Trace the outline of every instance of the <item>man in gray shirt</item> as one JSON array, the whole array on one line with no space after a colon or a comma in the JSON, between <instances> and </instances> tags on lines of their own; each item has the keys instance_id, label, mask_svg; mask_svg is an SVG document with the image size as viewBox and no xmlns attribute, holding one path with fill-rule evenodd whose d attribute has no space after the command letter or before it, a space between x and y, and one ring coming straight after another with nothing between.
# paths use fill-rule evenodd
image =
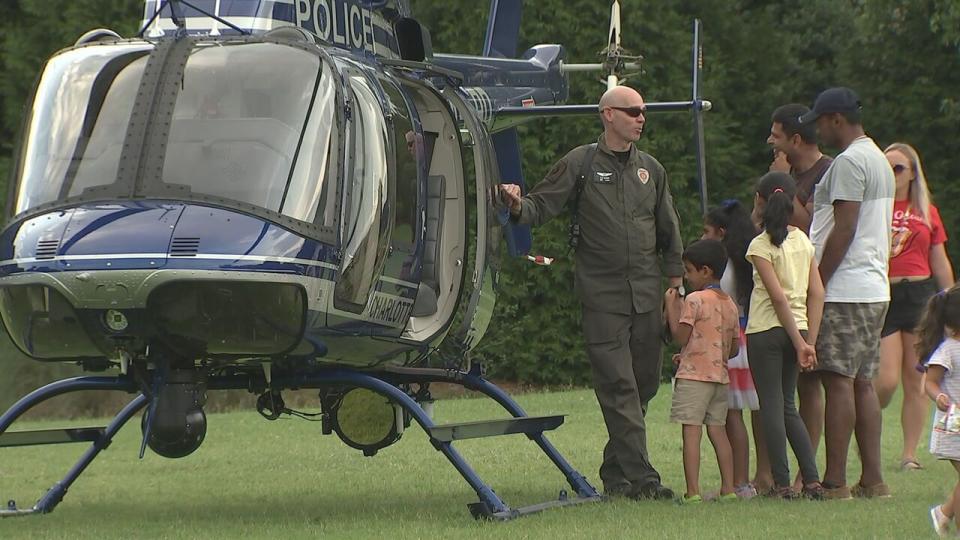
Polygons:
<instances>
[{"instance_id":1,"label":"man in gray shirt","mask_svg":"<svg viewBox=\"0 0 960 540\"><path fill-rule=\"evenodd\" d=\"M826 90L819 95L812 110L801 118L804 123L816 122L821 139L827 145L843 149L830 166L815 192L811 239L816 249L820 272L826 291L823 319L817 345L818 373L825 390L825 436L827 459L822 485L828 498L889 497L890 492L882 477L880 462L881 408L871 380L878 371L880 335L889 301L888 265L895 184L893 172L883 153L863 131L859 98L850 88L838 87ZM855 427L863 474L852 490L846 486L847 450Z\"/></svg>"}]
</instances>

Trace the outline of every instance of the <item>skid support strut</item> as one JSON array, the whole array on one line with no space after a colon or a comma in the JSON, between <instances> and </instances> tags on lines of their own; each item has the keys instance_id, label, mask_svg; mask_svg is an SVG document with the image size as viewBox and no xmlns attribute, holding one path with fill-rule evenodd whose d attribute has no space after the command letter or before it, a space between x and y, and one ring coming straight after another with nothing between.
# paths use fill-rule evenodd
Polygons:
<instances>
[{"instance_id":1,"label":"skid support strut","mask_svg":"<svg viewBox=\"0 0 960 540\"><path fill-rule=\"evenodd\" d=\"M543 431L557 427L562 421L562 417L530 417L503 390L482 378L478 371L469 373L430 369L398 370L374 374L342 369L288 377L273 375L273 387L313 388L333 384L346 384L378 392L404 408L430 436L432 444L442 453L478 495L480 501L468 506L474 518L506 520L551 508L600 501L601 496L580 473L575 470L543 435ZM453 446L455 439L506 434L524 433L535 442L567 479L577 497L568 497L565 490L560 492L558 499L522 508L511 508L486 484ZM511 420L490 421L486 435L476 434L484 430L483 423L472 422L467 425L436 425L413 398L395 385L408 382L451 382L480 392L500 403L516 420L513 426L504 429L503 424ZM249 388L249 381L211 377L208 382L208 388ZM459 429L471 435L462 437L450 436Z\"/></svg>"},{"instance_id":2,"label":"skid support strut","mask_svg":"<svg viewBox=\"0 0 960 540\"><path fill-rule=\"evenodd\" d=\"M91 428L79 430L46 430L38 432L21 432L5 433L11 424L31 408L44 401L66 393L85 390L109 390L132 391L134 387L131 381L124 378L92 377L79 377L51 383L29 394L13 405L0 419L0 447L88 441L92 444L61 481L55 484L30 508L18 508L14 501L9 501L5 508L0 508L0 518L52 512L74 482L100 453L111 444L113 438L126 422L144 407L149 399L140 394L125 406L105 428Z\"/></svg>"}]
</instances>

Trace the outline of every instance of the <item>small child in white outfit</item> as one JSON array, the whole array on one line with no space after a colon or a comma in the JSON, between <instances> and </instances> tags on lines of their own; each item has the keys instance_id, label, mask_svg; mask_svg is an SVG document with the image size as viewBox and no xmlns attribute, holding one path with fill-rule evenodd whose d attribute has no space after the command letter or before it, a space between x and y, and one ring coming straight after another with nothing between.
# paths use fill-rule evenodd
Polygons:
<instances>
[{"instance_id":1,"label":"small child in white outfit","mask_svg":"<svg viewBox=\"0 0 960 540\"><path fill-rule=\"evenodd\" d=\"M919 327L919 339L918 350L922 365L926 370L925 392L937 405L930 442L930 451L937 459L948 460L960 476L960 288L955 286L948 290L940 292L931 299ZM952 519L960 528L960 479L945 502L929 509L934 530L941 536L947 534Z\"/></svg>"}]
</instances>

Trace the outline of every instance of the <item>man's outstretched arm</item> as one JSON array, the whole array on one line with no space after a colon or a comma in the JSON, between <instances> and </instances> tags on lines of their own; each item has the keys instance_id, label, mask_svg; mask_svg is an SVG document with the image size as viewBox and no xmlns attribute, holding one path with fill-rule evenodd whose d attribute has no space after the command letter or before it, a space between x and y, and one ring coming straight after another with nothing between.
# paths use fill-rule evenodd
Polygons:
<instances>
[{"instance_id":1,"label":"man's outstretched arm","mask_svg":"<svg viewBox=\"0 0 960 540\"><path fill-rule=\"evenodd\" d=\"M540 225L562 212L567 202L575 190L579 165L575 165L568 154L556 163L540 183L535 185L527 195L521 197L519 185L511 184L503 184L499 187L514 220L521 224Z\"/></svg>"}]
</instances>

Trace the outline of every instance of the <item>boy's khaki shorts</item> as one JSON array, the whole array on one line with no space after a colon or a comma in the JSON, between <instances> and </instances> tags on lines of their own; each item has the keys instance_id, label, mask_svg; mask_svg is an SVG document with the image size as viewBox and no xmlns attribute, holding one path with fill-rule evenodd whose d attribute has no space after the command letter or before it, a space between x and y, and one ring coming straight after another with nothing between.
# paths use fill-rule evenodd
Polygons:
<instances>
[{"instance_id":1,"label":"boy's khaki shorts","mask_svg":"<svg viewBox=\"0 0 960 540\"><path fill-rule=\"evenodd\" d=\"M728 408L728 384L685 379L676 379L671 408L670 421L687 425L725 425Z\"/></svg>"}]
</instances>

